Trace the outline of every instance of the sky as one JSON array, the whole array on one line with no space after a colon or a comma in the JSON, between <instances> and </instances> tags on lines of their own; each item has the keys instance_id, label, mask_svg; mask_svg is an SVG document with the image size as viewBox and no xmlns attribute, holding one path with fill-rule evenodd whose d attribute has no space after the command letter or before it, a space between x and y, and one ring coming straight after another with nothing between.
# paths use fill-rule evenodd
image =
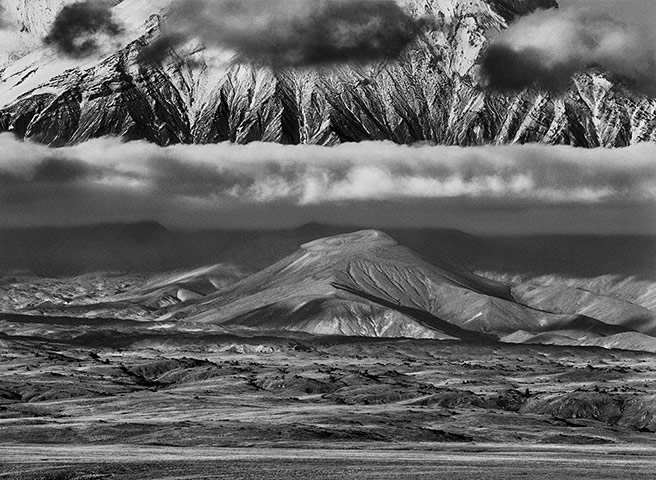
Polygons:
<instances>
[{"instance_id":1,"label":"sky","mask_svg":"<svg viewBox=\"0 0 656 480\"><path fill-rule=\"evenodd\" d=\"M656 20L656 1L652 0L557 0L561 9L575 7L582 8L586 8L600 12L605 12L628 23L637 24L641 24L653 31Z\"/></svg>"},{"instance_id":2,"label":"sky","mask_svg":"<svg viewBox=\"0 0 656 480\"><path fill-rule=\"evenodd\" d=\"M651 37L651 42L656 44L656 0L557 0L561 9L578 8L584 8L595 12L607 14L614 18L633 26L637 26L641 29L641 33Z\"/></svg>"},{"instance_id":3,"label":"sky","mask_svg":"<svg viewBox=\"0 0 656 480\"><path fill-rule=\"evenodd\" d=\"M584 8L601 13L605 13L630 25L635 25L640 27L643 34L650 36L653 43L656 43L656 0L557 0L561 9L574 8Z\"/></svg>"}]
</instances>

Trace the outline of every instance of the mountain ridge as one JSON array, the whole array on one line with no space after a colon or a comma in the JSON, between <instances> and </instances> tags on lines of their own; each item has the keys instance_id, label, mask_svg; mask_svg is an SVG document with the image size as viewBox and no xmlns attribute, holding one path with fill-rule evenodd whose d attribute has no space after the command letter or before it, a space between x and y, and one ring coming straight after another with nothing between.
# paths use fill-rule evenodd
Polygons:
<instances>
[{"instance_id":1,"label":"mountain ridge","mask_svg":"<svg viewBox=\"0 0 656 480\"><path fill-rule=\"evenodd\" d=\"M627 344L632 339L644 346L656 331L656 313L631 303L570 287L555 288L533 284L511 284L491 280L446 264L430 264L383 232L371 229L316 240L302 245L297 251L261 271L246 277L228 288L166 308L159 320L182 322L186 325L213 325L231 329L263 332L298 331L313 334L368 336L402 336L492 342L507 339L512 342L547 340L579 343L584 340L593 345ZM645 336L633 336L612 337L637 331ZM554 295L571 299L553 303Z\"/></svg>"},{"instance_id":2,"label":"mountain ridge","mask_svg":"<svg viewBox=\"0 0 656 480\"><path fill-rule=\"evenodd\" d=\"M31 277L25 272L0 278L0 309L54 322L61 318L79 318L85 328L93 326L94 319L131 319L153 328L185 331L232 332L238 335L333 335L361 337L420 338L489 343L499 342L594 346L652 351L656 346L656 283L632 278L601 277L590 279L563 278L553 274L540 277L475 272L459 263L447 243L461 241L463 237L439 234L414 242L423 249L419 254L387 233L372 229L344 232L317 238L321 226L311 225L305 229L254 236L253 232L223 238L215 247L232 259L229 263L217 261L167 272L89 273L61 279ZM153 221L132 225L92 227L85 233L111 242L89 247L73 242L72 246L78 258L100 251L102 259L112 265L111 253L132 250L148 261L158 261L175 250L190 251L195 247ZM278 252L275 263L249 268L234 261L230 245L236 243L243 255L256 255L263 250ZM470 242L460 246L464 258L471 248L486 245L474 236ZM56 252L70 237L65 236L45 252ZM287 246L294 243L297 249L287 254Z\"/></svg>"},{"instance_id":3,"label":"mountain ridge","mask_svg":"<svg viewBox=\"0 0 656 480\"><path fill-rule=\"evenodd\" d=\"M470 145L538 142L586 147L620 147L643 141L656 141L656 100L614 84L597 71L579 74L566 94L554 95L531 89L508 95L482 89L477 58L489 43L489 36L506 28L508 22L539 7L556 7L553 0L399 0L407 13L432 19L418 40L398 60L367 65L342 65L329 69L273 69L246 63L209 65L201 48L171 49L163 67L140 61L142 50L159 36L160 19L157 15L146 18L141 0L125 0L113 9L120 18L130 18L130 10L139 12L132 39L115 53L77 63L54 58L50 52L38 50L3 68L0 94L0 131L9 131L22 138L52 146L71 145L108 134L130 140L143 139L163 146L172 144L262 141L327 145L366 140L390 140L397 143L422 142L451 145Z\"/></svg>"}]
</instances>

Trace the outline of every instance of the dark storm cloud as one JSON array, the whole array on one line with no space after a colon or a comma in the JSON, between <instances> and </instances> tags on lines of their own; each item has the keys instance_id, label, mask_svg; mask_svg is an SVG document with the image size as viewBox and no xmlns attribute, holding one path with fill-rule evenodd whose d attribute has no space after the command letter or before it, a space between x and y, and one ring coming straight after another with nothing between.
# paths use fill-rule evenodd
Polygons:
<instances>
[{"instance_id":1,"label":"dark storm cloud","mask_svg":"<svg viewBox=\"0 0 656 480\"><path fill-rule=\"evenodd\" d=\"M52 45L61 53L68 56L78 58L87 56L96 52L99 48L101 41L97 36L113 37L119 35L122 30L119 24L114 20L110 4L102 0L86 0L64 6L57 16L44 40L47 45Z\"/></svg>"},{"instance_id":2,"label":"dark storm cloud","mask_svg":"<svg viewBox=\"0 0 656 480\"><path fill-rule=\"evenodd\" d=\"M87 180L100 170L82 161L64 157L60 158L45 156L37 160L30 165L17 166L10 163L0 162L0 184L6 188L20 184L59 184Z\"/></svg>"},{"instance_id":3,"label":"dark storm cloud","mask_svg":"<svg viewBox=\"0 0 656 480\"><path fill-rule=\"evenodd\" d=\"M191 38L199 38L208 46L220 47L237 51L244 59L275 66L298 66L351 61L370 61L397 57L419 32L420 24L401 9L394 0L180 0L171 8L164 25L164 38L146 50L145 55L151 61L161 60L166 49Z\"/></svg>"},{"instance_id":4,"label":"dark storm cloud","mask_svg":"<svg viewBox=\"0 0 656 480\"><path fill-rule=\"evenodd\" d=\"M557 63L549 66L545 64L542 53L537 49L531 48L515 51L512 47L501 44L492 44L486 52L482 61L482 67L488 80L488 87L496 90L507 91L518 91L530 87L534 87L544 90L557 92L566 89L571 83L573 75L579 70L577 66L567 63Z\"/></svg>"},{"instance_id":5,"label":"dark storm cloud","mask_svg":"<svg viewBox=\"0 0 656 480\"><path fill-rule=\"evenodd\" d=\"M32 179L35 182L64 183L85 179L92 175L94 169L81 161L68 159L46 158L35 166Z\"/></svg>"},{"instance_id":6,"label":"dark storm cloud","mask_svg":"<svg viewBox=\"0 0 656 480\"><path fill-rule=\"evenodd\" d=\"M481 60L482 70L491 88L502 90L519 90L530 87L557 92L562 91L570 85L575 74L594 68L606 73L609 77L639 91L649 94L656 94L656 47L647 35L643 35L640 29L590 11L572 10L547 10L534 13L520 19L499 35L483 55Z\"/></svg>"},{"instance_id":7,"label":"dark storm cloud","mask_svg":"<svg viewBox=\"0 0 656 480\"><path fill-rule=\"evenodd\" d=\"M185 37L178 34L169 34L167 35L162 35L144 47L140 54L139 59L140 61L154 64L159 64L163 62L172 49L185 41Z\"/></svg>"}]
</instances>

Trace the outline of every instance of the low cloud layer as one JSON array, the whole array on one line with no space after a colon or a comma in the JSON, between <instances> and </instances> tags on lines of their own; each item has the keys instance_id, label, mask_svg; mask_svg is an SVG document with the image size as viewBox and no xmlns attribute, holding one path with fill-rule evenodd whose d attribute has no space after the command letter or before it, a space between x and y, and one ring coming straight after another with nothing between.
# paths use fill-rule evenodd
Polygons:
<instances>
[{"instance_id":1,"label":"low cloud layer","mask_svg":"<svg viewBox=\"0 0 656 480\"><path fill-rule=\"evenodd\" d=\"M648 94L656 94L656 45L638 27L630 26L598 13L586 10L567 9L538 11L520 19L499 35L482 57L482 68L491 88L505 91L519 90L529 87L536 87L544 90L558 92L568 87L574 75L594 67L630 87Z\"/></svg>"},{"instance_id":2,"label":"low cloud layer","mask_svg":"<svg viewBox=\"0 0 656 480\"><path fill-rule=\"evenodd\" d=\"M590 209L648 207L656 206L656 145L647 143L624 149L581 149L532 145L470 148L435 146L411 147L382 142L368 142L335 147L297 146L257 143L242 146L230 144L160 147L143 142L122 143L115 139L98 139L78 146L56 149L18 141L7 133L0 136L0 221L12 223L37 223L49 220L55 223L78 223L90 220L127 220L137 218L155 218L175 223L175 217L184 223L193 218L225 219L236 213L247 223L250 211L255 219L267 212L270 221L293 218L293 211L331 209L350 204L349 210L357 211L357 206L368 205L372 212L394 212L395 206L419 203L433 211L455 203L507 210L570 206Z\"/></svg>"},{"instance_id":3,"label":"low cloud layer","mask_svg":"<svg viewBox=\"0 0 656 480\"><path fill-rule=\"evenodd\" d=\"M79 58L88 56L96 52L104 42L121 34L122 28L115 20L111 9L112 5L108 1L98 0L85 0L64 6L57 16L44 40L46 44L54 47L61 53L70 57Z\"/></svg>"},{"instance_id":4,"label":"low cloud layer","mask_svg":"<svg viewBox=\"0 0 656 480\"><path fill-rule=\"evenodd\" d=\"M153 62L161 61L167 49L193 38L198 38L208 46L236 50L244 59L274 66L298 66L351 61L369 61L397 57L419 32L418 22L404 13L394 0L179 0L174 4L165 21L163 37L144 52L145 58Z\"/></svg>"}]
</instances>

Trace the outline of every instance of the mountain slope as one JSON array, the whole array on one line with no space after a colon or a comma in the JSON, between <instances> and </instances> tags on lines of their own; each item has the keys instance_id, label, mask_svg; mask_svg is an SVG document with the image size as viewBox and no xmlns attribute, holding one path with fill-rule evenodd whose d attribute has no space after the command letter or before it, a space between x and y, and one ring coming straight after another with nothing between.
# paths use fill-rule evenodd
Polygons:
<instances>
[{"instance_id":1,"label":"mountain slope","mask_svg":"<svg viewBox=\"0 0 656 480\"><path fill-rule=\"evenodd\" d=\"M568 338L575 337L587 341L631 331L652 334L656 315L651 311L626 302L588 292L580 299L580 290L563 288L559 295L569 294L574 298L560 304L554 300L554 287L511 285L486 279L445 263L431 265L384 233L372 229L312 241L305 244L294 254L222 291L172 307L161 320L182 320L191 325L215 324L223 327L264 331L301 331L314 334L373 336L403 336L421 338L452 338L481 341L504 337L513 342L533 340L538 334L569 332Z\"/></svg>"},{"instance_id":2,"label":"mountain slope","mask_svg":"<svg viewBox=\"0 0 656 480\"><path fill-rule=\"evenodd\" d=\"M466 145L489 143L537 142L583 146L623 146L642 141L656 140L656 100L615 85L596 72L580 75L567 93L559 97L531 90L505 95L482 89L477 60L492 36L506 27L509 21L536 8L555 7L555 0L398 0L403 8L412 15L428 19L419 38L398 61L364 65L345 65L327 69L273 69L246 64L235 64L193 45L170 50L164 66L143 63L139 53L159 35L160 16L170 1L125 0L114 7L116 17L129 26L125 45L116 52L105 52L86 60L66 60L40 48L5 67L0 84L0 131L10 131L23 138L55 146L73 144L104 135L116 135L129 139L143 139L159 144L263 141L331 145L342 142L385 139L400 143L425 142ZM16 6L25 17L29 2Z\"/></svg>"},{"instance_id":3,"label":"mountain slope","mask_svg":"<svg viewBox=\"0 0 656 480\"><path fill-rule=\"evenodd\" d=\"M346 228L312 224L293 230L274 232L170 232L154 222L65 229L42 229L0 233L1 250L0 268L17 267L13 245L23 245L33 271L95 271L70 278L37 278L25 272L9 271L0 281L0 310L30 315L78 318L88 323L94 319L135 319L166 328L205 332L226 331L250 335L293 335L297 332L324 335L427 338L431 339L591 346L652 351L655 340L654 281L608 276L594 279L520 275L473 274L452 264L473 265L487 254L511 259L518 253L509 248L496 251L494 241L451 231L396 231L422 253L421 257L380 231L370 230L339 234ZM119 265L130 272L102 272L97 270ZM277 259L281 259L256 274L247 274ZM295 253L290 245L306 242ZM40 257L30 257L32 251L42 252ZM168 273L151 273L167 267ZM218 263L229 257L234 263ZM317 239L330 233L339 235Z\"/></svg>"}]
</instances>

